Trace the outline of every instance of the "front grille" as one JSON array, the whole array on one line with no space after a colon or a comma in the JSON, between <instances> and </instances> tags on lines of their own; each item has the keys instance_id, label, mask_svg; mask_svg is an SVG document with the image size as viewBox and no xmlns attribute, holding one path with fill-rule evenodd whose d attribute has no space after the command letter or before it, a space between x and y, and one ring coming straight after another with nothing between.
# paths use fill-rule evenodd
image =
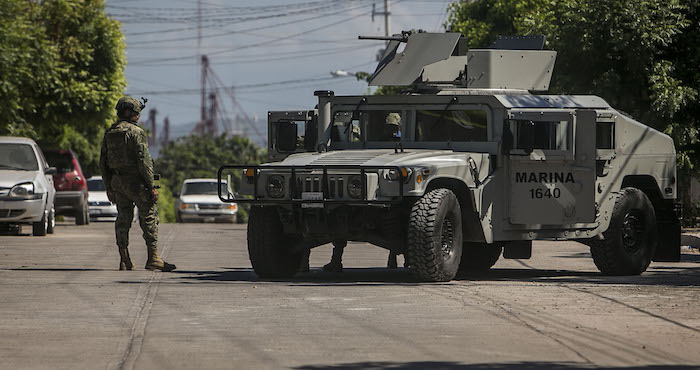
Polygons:
<instances>
[{"instance_id":1,"label":"front grille","mask_svg":"<svg viewBox=\"0 0 700 370\"><path fill-rule=\"evenodd\" d=\"M198 208L201 210L208 210L219 209L223 206L220 204L198 204Z\"/></svg>"},{"instance_id":2,"label":"front grille","mask_svg":"<svg viewBox=\"0 0 700 370\"><path fill-rule=\"evenodd\" d=\"M21 215L26 211L24 210L2 209L0 209L0 218L12 218L17 217Z\"/></svg>"},{"instance_id":3,"label":"front grille","mask_svg":"<svg viewBox=\"0 0 700 370\"><path fill-rule=\"evenodd\" d=\"M345 184L347 183L346 176L340 175L327 175L327 185L325 189L323 187L323 175L302 175L296 177L296 194L294 194L295 199L301 198L301 192L324 192L324 199L342 199L344 195Z\"/></svg>"}]
</instances>

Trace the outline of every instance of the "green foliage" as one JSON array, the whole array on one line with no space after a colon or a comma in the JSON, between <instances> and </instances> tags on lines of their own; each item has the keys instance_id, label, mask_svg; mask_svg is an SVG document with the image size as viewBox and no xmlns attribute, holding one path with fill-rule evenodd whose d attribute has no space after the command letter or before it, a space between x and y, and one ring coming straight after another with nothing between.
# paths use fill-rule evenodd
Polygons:
<instances>
[{"instance_id":1,"label":"green foliage","mask_svg":"<svg viewBox=\"0 0 700 370\"><path fill-rule=\"evenodd\" d=\"M265 160L266 154L262 149L247 138L236 136L231 137L224 135L215 138L195 136L182 137L175 141L169 143L161 149L159 158L155 161L155 172L161 174L161 185L163 189L168 189L175 193L179 193L184 180L190 178L216 178L219 167L225 164L258 164ZM247 222L247 206L238 204L238 222ZM173 199L171 195L169 205L164 202L162 207L159 200L159 209L164 208L162 215L166 215L166 211L173 212ZM174 213L171 218L164 222L174 222ZM233 179L234 183L241 180L239 176Z\"/></svg>"},{"instance_id":2,"label":"green foliage","mask_svg":"<svg viewBox=\"0 0 700 370\"><path fill-rule=\"evenodd\" d=\"M169 143L160 150L160 156L155 162L155 172L161 174L161 183L178 193L185 179L192 178L215 178L220 167L225 164L259 164L264 160L266 155L261 148L244 137L222 135L214 138L203 136L190 136L182 137L175 141Z\"/></svg>"},{"instance_id":3,"label":"green foliage","mask_svg":"<svg viewBox=\"0 0 700 370\"><path fill-rule=\"evenodd\" d=\"M162 186L159 190L159 197L157 202L159 217L161 223L174 223L175 221L174 203L175 201L174 197L170 189L166 186Z\"/></svg>"},{"instance_id":4,"label":"green foliage","mask_svg":"<svg viewBox=\"0 0 700 370\"><path fill-rule=\"evenodd\" d=\"M0 135L26 136L34 139L43 147L70 148L77 154L85 171L92 174L97 171L101 136L106 128L115 118L113 107L126 85L123 71L125 66L124 43L119 22L106 17L103 0L55 0L38 2L22 0L0 0L0 99L4 102L0 106Z\"/></svg>"}]
</instances>

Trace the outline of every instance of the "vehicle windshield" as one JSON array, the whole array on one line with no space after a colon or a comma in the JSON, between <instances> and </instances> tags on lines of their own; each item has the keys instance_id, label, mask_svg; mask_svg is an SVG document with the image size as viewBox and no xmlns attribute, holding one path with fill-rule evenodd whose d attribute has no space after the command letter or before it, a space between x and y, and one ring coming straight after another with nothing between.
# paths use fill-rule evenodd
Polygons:
<instances>
[{"instance_id":1,"label":"vehicle windshield","mask_svg":"<svg viewBox=\"0 0 700 370\"><path fill-rule=\"evenodd\" d=\"M371 110L351 112L336 112L331 131L331 141L335 143L374 142L395 142L399 141L410 142L488 142L488 121L486 111L481 109L426 109L406 110L392 109L390 110Z\"/></svg>"},{"instance_id":2,"label":"vehicle windshield","mask_svg":"<svg viewBox=\"0 0 700 370\"><path fill-rule=\"evenodd\" d=\"M62 173L74 171L74 167L72 157L70 153L66 152L63 153L54 151L48 151L44 153L46 159L50 166L57 168L58 172Z\"/></svg>"},{"instance_id":3,"label":"vehicle windshield","mask_svg":"<svg viewBox=\"0 0 700 370\"><path fill-rule=\"evenodd\" d=\"M37 159L31 145L27 144L3 143L0 146L0 169L10 170L33 171L37 171L39 168Z\"/></svg>"},{"instance_id":4,"label":"vehicle windshield","mask_svg":"<svg viewBox=\"0 0 700 370\"><path fill-rule=\"evenodd\" d=\"M191 182L185 184L183 190L182 195L217 195L217 182ZM222 182L221 187L221 194L227 194L227 187L225 182Z\"/></svg>"},{"instance_id":5,"label":"vehicle windshield","mask_svg":"<svg viewBox=\"0 0 700 370\"><path fill-rule=\"evenodd\" d=\"M92 192L93 191L106 191L104 184L102 179L91 179L87 181L88 191Z\"/></svg>"}]
</instances>

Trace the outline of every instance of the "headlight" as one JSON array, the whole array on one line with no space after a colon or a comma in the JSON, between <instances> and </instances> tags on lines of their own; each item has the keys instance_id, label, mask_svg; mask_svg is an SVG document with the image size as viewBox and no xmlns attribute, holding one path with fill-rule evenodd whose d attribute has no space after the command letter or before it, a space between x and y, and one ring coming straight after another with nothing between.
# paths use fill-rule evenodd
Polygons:
<instances>
[{"instance_id":1,"label":"headlight","mask_svg":"<svg viewBox=\"0 0 700 370\"><path fill-rule=\"evenodd\" d=\"M362 180L360 176L356 175L351 177L350 176L347 186L347 191L349 195L353 198L360 198L362 194Z\"/></svg>"},{"instance_id":2,"label":"headlight","mask_svg":"<svg viewBox=\"0 0 700 370\"><path fill-rule=\"evenodd\" d=\"M275 198L281 198L284 194L284 177L277 175L273 175L268 178L267 183L267 192L269 196Z\"/></svg>"},{"instance_id":3,"label":"headlight","mask_svg":"<svg viewBox=\"0 0 700 370\"><path fill-rule=\"evenodd\" d=\"M387 172L387 179L391 181L395 181L399 179L399 170L393 169L392 169ZM405 167L401 167L400 170L401 175L403 180L406 181L408 180L411 173L411 171Z\"/></svg>"},{"instance_id":4,"label":"headlight","mask_svg":"<svg viewBox=\"0 0 700 370\"><path fill-rule=\"evenodd\" d=\"M194 209L196 208L196 204L183 203L181 206L181 209Z\"/></svg>"},{"instance_id":5,"label":"headlight","mask_svg":"<svg viewBox=\"0 0 700 370\"><path fill-rule=\"evenodd\" d=\"M13 197L25 199L37 199L41 198L41 194L35 194L35 189L33 183L23 183L14 186L10 191L9 194L10 197Z\"/></svg>"},{"instance_id":6,"label":"headlight","mask_svg":"<svg viewBox=\"0 0 700 370\"><path fill-rule=\"evenodd\" d=\"M243 176L245 179L247 183L252 184L255 182L255 179L257 175L257 170L252 168L248 168L250 169L245 169L243 172Z\"/></svg>"}]
</instances>

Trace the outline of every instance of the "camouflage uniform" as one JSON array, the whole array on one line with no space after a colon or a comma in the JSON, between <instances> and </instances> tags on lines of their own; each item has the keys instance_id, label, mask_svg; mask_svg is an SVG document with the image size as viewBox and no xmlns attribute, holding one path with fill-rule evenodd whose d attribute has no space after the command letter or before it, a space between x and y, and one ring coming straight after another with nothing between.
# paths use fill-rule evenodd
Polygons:
<instances>
[{"instance_id":1,"label":"camouflage uniform","mask_svg":"<svg viewBox=\"0 0 700 370\"><path fill-rule=\"evenodd\" d=\"M128 250L129 238L129 231L134 215L134 204L139 208L139 220L148 251L148 259L145 269L170 271L176 266L164 262L159 256L157 250L158 222L157 205L153 198L154 182L153 162L149 152L146 133L139 127L130 121L130 117L123 117L125 107L139 114L143 106L139 101L130 97L125 97L119 100L116 108L120 119L107 130L104 136L101 149L100 168L107 193L111 195L117 207L118 213L115 229L116 239L121 258L120 270L133 269Z\"/></svg>"}]
</instances>

